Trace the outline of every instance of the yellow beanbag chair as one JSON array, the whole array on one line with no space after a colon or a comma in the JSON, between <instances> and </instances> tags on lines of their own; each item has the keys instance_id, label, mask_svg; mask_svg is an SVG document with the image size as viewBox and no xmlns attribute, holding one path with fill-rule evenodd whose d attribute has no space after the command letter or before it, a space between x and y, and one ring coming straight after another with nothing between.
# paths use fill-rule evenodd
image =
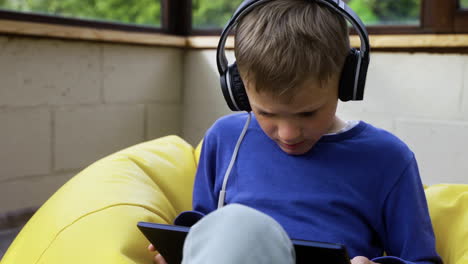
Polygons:
<instances>
[{"instance_id":1,"label":"yellow beanbag chair","mask_svg":"<svg viewBox=\"0 0 468 264\"><path fill-rule=\"evenodd\" d=\"M468 264L468 185L458 184L439 184L426 188L426 195L428 202L431 218L433 224L436 240L437 251L441 256L445 264Z\"/></svg>"},{"instance_id":2,"label":"yellow beanbag chair","mask_svg":"<svg viewBox=\"0 0 468 264\"><path fill-rule=\"evenodd\" d=\"M194 176L201 147L195 149L177 136L170 136L140 144L118 152L96 162L77 175L54 194L40 209L25 226L6 253L1 264L89 264L152 263L152 254L146 250L148 242L136 227L137 221L145 221L163 223L171 223L180 212L191 209L191 198ZM468 264L468 185L445 184L426 187L426 193L437 242L437 248L443 259L445 264Z\"/></svg>"},{"instance_id":3,"label":"yellow beanbag chair","mask_svg":"<svg viewBox=\"0 0 468 264\"><path fill-rule=\"evenodd\" d=\"M145 221L163 223L171 223L180 212L191 209L191 196L196 165L193 147L176 136L170 136L134 146L116 153L96 162L74 177L53 195L38 211L25 226L7 251L1 264L31 264L35 263L54 264L87 264L152 263L152 254L147 251L148 242L136 227L137 221Z\"/></svg>"}]
</instances>

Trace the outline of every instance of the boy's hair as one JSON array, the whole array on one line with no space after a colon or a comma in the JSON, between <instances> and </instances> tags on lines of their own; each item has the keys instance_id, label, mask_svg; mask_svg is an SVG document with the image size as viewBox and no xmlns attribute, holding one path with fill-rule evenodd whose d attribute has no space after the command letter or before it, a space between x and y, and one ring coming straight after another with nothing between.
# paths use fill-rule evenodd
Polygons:
<instances>
[{"instance_id":1,"label":"boy's hair","mask_svg":"<svg viewBox=\"0 0 468 264\"><path fill-rule=\"evenodd\" d=\"M274 0L256 7L240 20L236 30L235 39L235 54L238 68L244 80L251 84L255 85L256 92L265 92L283 100L291 100L298 88L307 80L318 80L322 85L335 75L340 75L345 59L350 49L347 23L343 17L329 8L311 1L301 0Z\"/></svg>"}]
</instances>

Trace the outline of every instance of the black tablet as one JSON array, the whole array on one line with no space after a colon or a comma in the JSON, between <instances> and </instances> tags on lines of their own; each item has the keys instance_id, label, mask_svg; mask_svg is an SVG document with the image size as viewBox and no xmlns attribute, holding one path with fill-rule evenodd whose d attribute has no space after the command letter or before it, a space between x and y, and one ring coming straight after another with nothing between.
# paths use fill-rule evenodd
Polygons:
<instances>
[{"instance_id":1,"label":"black tablet","mask_svg":"<svg viewBox=\"0 0 468 264\"><path fill-rule=\"evenodd\" d=\"M180 264L182 260L182 254L184 241L187 234L190 229L189 227L169 225L144 222L139 222L137 226L145 236L156 248L164 257L168 264ZM329 243L310 241L298 240L292 239L293 244L296 252L296 263L299 264L322 263L333 264L351 264L345 246L340 244Z\"/></svg>"},{"instance_id":2,"label":"black tablet","mask_svg":"<svg viewBox=\"0 0 468 264\"><path fill-rule=\"evenodd\" d=\"M165 259L168 264L180 264L182 260L182 256L183 248L184 241L187 234L190 229L189 227L169 225L152 223L144 222L139 222L137 225L140 230L150 242L154 245L157 250Z\"/></svg>"}]
</instances>

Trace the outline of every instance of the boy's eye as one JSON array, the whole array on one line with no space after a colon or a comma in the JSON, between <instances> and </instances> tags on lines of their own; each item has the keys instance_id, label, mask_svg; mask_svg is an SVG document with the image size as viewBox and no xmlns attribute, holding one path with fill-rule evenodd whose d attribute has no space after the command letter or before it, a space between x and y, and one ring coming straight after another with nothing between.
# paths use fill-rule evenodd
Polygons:
<instances>
[{"instance_id":1,"label":"boy's eye","mask_svg":"<svg viewBox=\"0 0 468 264\"><path fill-rule=\"evenodd\" d=\"M273 117L274 115L274 114L266 112L261 111L258 113L262 116L269 117Z\"/></svg>"},{"instance_id":2,"label":"boy's eye","mask_svg":"<svg viewBox=\"0 0 468 264\"><path fill-rule=\"evenodd\" d=\"M310 111L312 112L303 112L298 114L299 116L304 117L311 117L315 115L317 113L314 111Z\"/></svg>"}]
</instances>

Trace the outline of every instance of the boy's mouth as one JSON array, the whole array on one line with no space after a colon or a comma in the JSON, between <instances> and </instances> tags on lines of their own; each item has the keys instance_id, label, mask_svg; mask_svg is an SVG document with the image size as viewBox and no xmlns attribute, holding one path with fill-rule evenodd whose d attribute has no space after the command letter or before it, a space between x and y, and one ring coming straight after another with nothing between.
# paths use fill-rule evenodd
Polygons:
<instances>
[{"instance_id":1,"label":"boy's mouth","mask_svg":"<svg viewBox=\"0 0 468 264\"><path fill-rule=\"evenodd\" d=\"M287 143L280 142L280 145L287 149L293 150L298 148L305 142L303 141L298 143L292 144L285 144Z\"/></svg>"}]
</instances>

